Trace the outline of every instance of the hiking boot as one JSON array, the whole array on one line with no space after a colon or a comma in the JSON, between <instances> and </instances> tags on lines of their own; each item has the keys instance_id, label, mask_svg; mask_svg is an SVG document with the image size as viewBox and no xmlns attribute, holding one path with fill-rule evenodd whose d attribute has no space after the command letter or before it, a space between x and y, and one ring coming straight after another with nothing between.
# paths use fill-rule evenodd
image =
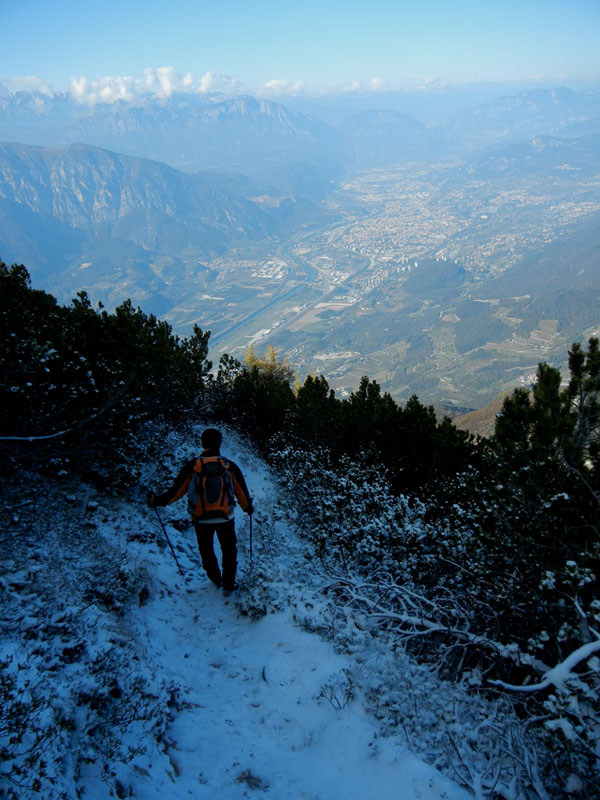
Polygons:
<instances>
[{"instance_id":1,"label":"hiking boot","mask_svg":"<svg viewBox=\"0 0 600 800\"><path fill-rule=\"evenodd\" d=\"M223 586L223 594L226 596L230 596L232 592L238 589L239 588L237 584L232 584L234 585Z\"/></svg>"}]
</instances>

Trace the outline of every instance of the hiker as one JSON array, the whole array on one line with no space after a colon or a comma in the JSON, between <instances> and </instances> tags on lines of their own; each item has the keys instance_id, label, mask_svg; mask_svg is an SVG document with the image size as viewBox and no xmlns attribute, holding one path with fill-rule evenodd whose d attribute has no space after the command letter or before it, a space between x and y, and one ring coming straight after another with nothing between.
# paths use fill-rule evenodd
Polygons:
<instances>
[{"instance_id":1,"label":"hiker","mask_svg":"<svg viewBox=\"0 0 600 800\"><path fill-rule=\"evenodd\" d=\"M209 579L218 587L223 587L223 591L228 594L237 588L235 581L237 566L237 543L234 516L235 497L246 514L253 514L252 499L241 471L234 462L220 455L222 436L218 429L206 429L201 436L203 450L200 456L185 463L169 489L158 495L151 493L147 494L147 505L152 508L165 506L188 494L188 507L191 512L203 567ZM214 550L214 536L216 532L219 541L222 555L222 569L220 569Z\"/></svg>"}]
</instances>

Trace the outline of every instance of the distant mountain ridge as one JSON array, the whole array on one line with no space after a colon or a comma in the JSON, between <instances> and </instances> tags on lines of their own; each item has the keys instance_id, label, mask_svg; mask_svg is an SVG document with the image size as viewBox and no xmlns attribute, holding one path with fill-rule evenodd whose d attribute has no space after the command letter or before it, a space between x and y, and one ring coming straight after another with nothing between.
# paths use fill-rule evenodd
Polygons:
<instances>
[{"instance_id":1,"label":"distant mountain ridge","mask_svg":"<svg viewBox=\"0 0 600 800\"><path fill-rule=\"evenodd\" d=\"M600 131L584 136L566 138L544 135L537 136L531 140L507 145L491 150L465 165L464 172L471 179L487 180L501 176L521 179L539 173L551 175L553 171L572 172L582 176L590 177L600 172Z\"/></svg>"},{"instance_id":2,"label":"distant mountain ridge","mask_svg":"<svg viewBox=\"0 0 600 800\"><path fill-rule=\"evenodd\" d=\"M292 163L306 163L335 175L342 165L365 164L387 164L478 149L545 135L559 136L586 124L585 134L600 130L600 91L576 92L566 88L535 90L497 99L461 113L447 115L433 124L425 124L414 115L377 106L386 102L386 96L373 95L373 109L349 115L341 125L331 125L273 101L246 95L230 98L217 95L174 95L167 99L145 98L90 107L73 101L67 94L44 95L21 92L0 94L0 139L44 146L63 146L80 142L137 157L159 160L187 171L211 169L228 173L239 172L255 177L268 175L270 170Z\"/></svg>"},{"instance_id":3,"label":"distant mountain ridge","mask_svg":"<svg viewBox=\"0 0 600 800\"><path fill-rule=\"evenodd\" d=\"M248 96L211 104L149 105L142 107L120 106L101 109L74 125L68 133L71 138L132 155L139 155L177 165L187 170L216 169L226 172L240 171L256 175L261 167L291 161L314 160L324 156L332 157L331 132L324 124L287 110L278 104Z\"/></svg>"},{"instance_id":4,"label":"distant mountain ridge","mask_svg":"<svg viewBox=\"0 0 600 800\"><path fill-rule=\"evenodd\" d=\"M591 120L597 120L600 116L600 90L576 92L568 88L561 87L553 89L539 89L521 93L515 96L499 97L493 101L445 120L443 125L452 141L463 148L485 148L501 142L514 142L544 135L560 136L564 131L567 136L569 127Z\"/></svg>"},{"instance_id":5,"label":"distant mountain ridge","mask_svg":"<svg viewBox=\"0 0 600 800\"><path fill-rule=\"evenodd\" d=\"M282 163L334 159L336 151L335 135L329 126L270 101L246 96L223 100L200 96L171 98L167 101L118 102L90 109L72 104L63 96L34 98L20 94L9 98L0 98L0 139L21 141L42 146L61 146L81 142L128 155L158 160L190 171L214 169L224 172L244 172L255 175L263 168Z\"/></svg>"}]
</instances>

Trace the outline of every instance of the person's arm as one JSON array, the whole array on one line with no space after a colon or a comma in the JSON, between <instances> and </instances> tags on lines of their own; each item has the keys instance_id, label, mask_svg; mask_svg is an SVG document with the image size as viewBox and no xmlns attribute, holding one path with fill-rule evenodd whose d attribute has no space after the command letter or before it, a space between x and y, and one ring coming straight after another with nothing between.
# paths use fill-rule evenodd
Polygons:
<instances>
[{"instance_id":1,"label":"person's arm","mask_svg":"<svg viewBox=\"0 0 600 800\"><path fill-rule=\"evenodd\" d=\"M166 506L179 499L186 493L196 459L192 460L184 464L174 481L171 487L159 495L149 494L147 498L148 505L151 507L161 507Z\"/></svg>"}]
</instances>

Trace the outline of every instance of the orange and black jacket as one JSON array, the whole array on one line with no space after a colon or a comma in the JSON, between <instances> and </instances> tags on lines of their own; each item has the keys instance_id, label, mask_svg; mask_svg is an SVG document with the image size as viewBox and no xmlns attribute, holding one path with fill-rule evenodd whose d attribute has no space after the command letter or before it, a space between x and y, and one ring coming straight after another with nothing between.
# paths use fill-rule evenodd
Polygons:
<instances>
[{"instance_id":1,"label":"orange and black jacket","mask_svg":"<svg viewBox=\"0 0 600 800\"><path fill-rule=\"evenodd\" d=\"M166 506L185 496L198 458L220 457L227 464L229 475L235 495L243 511L249 512L252 508L252 502L246 482L240 469L234 462L220 454L219 450L213 449L206 449L197 457L192 459L185 463L170 488L161 494L154 496L154 506ZM202 520L202 514L197 518Z\"/></svg>"}]
</instances>

